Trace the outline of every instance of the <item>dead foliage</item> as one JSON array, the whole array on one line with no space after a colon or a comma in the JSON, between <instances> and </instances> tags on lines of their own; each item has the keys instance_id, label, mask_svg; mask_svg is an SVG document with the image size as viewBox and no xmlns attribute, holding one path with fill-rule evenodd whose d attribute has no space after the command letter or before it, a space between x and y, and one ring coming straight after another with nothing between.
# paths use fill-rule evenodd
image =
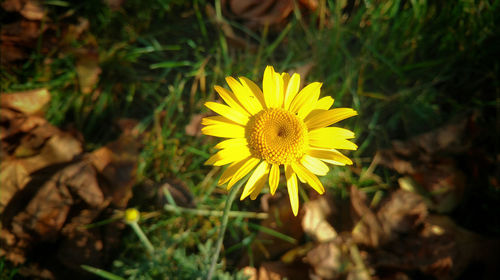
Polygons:
<instances>
[{"instance_id":1,"label":"dead foliage","mask_svg":"<svg viewBox=\"0 0 500 280\"><path fill-rule=\"evenodd\" d=\"M377 165L384 165L400 173L399 188L389 188L381 200L376 201L356 186L350 186L349 201L328 195L314 196L301 207L300 225L304 235L297 245L266 255L255 253L256 268L245 267L245 272L253 279L271 279L294 278L293 268L300 267L308 270L308 275L301 278L318 279L464 279L473 276L482 279L496 279L499 258L500 240L471 231L456 223L457 216L447 216L463 203L465 194L473 189L477 191L479 186L468 183L492 182L488 178L491 174L494 155L486 153L483 146L476 144L483 132L477 121L478 116L474 115L451 123L433 131L417 136L405 142L395 141L392 147L378 153L371 170ZM273 245L264 248L283 247L283 240L275 239ZM289 224L281 224L275 231L285 232ZM268 208L279 207L276 200L270 199ZM472 208L469 214L477 215ZM377 177L374 173L365 176ZM489 222L479 216L480 221ZM254 244L253 252L259 248ZM485 176L480 181L477 176Z\"/></svg>"},{"instance_id":2,"label":"dead foliage","mask_svg":"<svg viewBox=\"0 0 500 280\"><path fill-rule=\"evenodd\" d=\"M91 153L85 153L83 149L83 141L79 135L63 131L53 126L40 116L51 96L45 88L26 92L2 94L0 114L1 165L0 182L2 193L0 200L0 209L2 226L0 238L0 254L16 265L25 264L19 272L26 277L40 277L48 279L59 279L71 277L81 279L89 278L80 268L81 263L102 268L110 261L119 243L120 230L124 226L119 223L112 223L98 227L87 227L93 223L112 217L114 209L123 209L131 196L132 187L135 181L135 170L139 146L132 132L125 130L117 140Z\"/></svg>"},{"instance_id":3,"label":"dead foliage","mask_svg":"<svg viewBox=\"0 0 500 280\"><path fill-rule=\"evenodd\" d=\"M0 34L1 39L0 50L0 63L6 72L17 68L28 60L33 59L33 54L44 57L43 63L44 67L49 67L55 56L74 56L76 72L81 93L90 93L95 89L102 71L99 65L99 58L97 40L88 32L89 24L88 20L80 17L75 17L70 13L64 15L60 18L54 19L50 18L46 9L39 0L8 0L2 2L1 6L9 15L1 20L2 27ZM74 41L79 41L79 47L75 47ZM46 75L51 75L51 71L47 71ZM44 77L45 80L51 77Z\"/></svg>"},{"instance_id":4,"label":"dead foliage","mask_svg":"<svg viewBox=\"0 0 500 280\"><path fill-rule=\"evenodd\" d=\"M225 16L231 19L242 21L245 25L251 29L255 29L259 27L266 26L279 25L284 23L293 10L295 5L294 1L290 0L267 0L263 1L253 0L246 0L242 1L234 0L222 0L222 10ZM295 2L299 4L299 8L305 11L315 11L318 7L318 1L306 0L302 0Z\"/></svg>"}]
</instances>

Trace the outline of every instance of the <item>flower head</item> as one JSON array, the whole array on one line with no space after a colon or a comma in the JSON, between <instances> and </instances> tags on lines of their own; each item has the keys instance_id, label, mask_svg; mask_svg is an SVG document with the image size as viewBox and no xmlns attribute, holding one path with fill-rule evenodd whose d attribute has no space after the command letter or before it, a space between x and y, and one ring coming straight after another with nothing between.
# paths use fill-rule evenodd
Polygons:
<instances>
[{"instance_id":1,"label":"flower head","mask_svg":"<svg viewBox=\"0 0 500 280\"><path fill-rule=\"evenodd\" d=\"M357 146L347 139L354 138L354 132L342 128L329 126L344 119L357 115L357 112L349 108L330 109L334 101L330 96L319 98L322 83L314 82L300 90L300 74L294 74L290 77L287 73L278 74L270 65L264 72L262 91L252 80L242 77L237 80L231 77L225 78L231 91L215 85L216 90L227 105L207 101L204 105L220 116L205 117L202 121L204 134L228 139L218 143L215 147L221 150L207 160L206 164L220 166L229 164L219 180L218 185L228 184L228 189L251 172L241 195L241 200L249 196L254 200L268 181L270 193L274 195L280 181L280 169L284 170L288 192L293 213L297 216L299 203L298 194L298 180L309 185L319 193L324 193L324 188L317 176L325 176L330 169L325 163L340 165L352 164L351 160L342 154L337 149L357 150Z\"/></svg>"},{"instance_id":2,"label":"flower head","mask_svg":"<svg viewBox=\"0 0 500 280\"><path fill-rule=\"evenodd\" d=\"M133 208L129 208L125 210L124 217L125 222L130 223L135 223L139 221L140 217L140 213L137 209Z\"/></svg>"}]
</instances>

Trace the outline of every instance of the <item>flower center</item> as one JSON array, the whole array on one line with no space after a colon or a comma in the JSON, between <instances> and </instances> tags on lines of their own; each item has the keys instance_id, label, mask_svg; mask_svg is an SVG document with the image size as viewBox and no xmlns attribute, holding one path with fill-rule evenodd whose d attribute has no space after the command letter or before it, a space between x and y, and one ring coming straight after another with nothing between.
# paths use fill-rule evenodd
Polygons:
<instances>
[{"instance_id":1,"label":"flower center","mask_svg":"<svg viewBox=\"0 0 500 280\"><path fill-rule=\"evenodd\" d=\"M254 156L264 159L271 163L278 164L286 164L299 159L303 155L308 144L307 129L303 121L293 114L283 109L271 108L260 112L253 117L249 123L247 133L249 141L249 146Z\"/></svg>"}]
</instances>

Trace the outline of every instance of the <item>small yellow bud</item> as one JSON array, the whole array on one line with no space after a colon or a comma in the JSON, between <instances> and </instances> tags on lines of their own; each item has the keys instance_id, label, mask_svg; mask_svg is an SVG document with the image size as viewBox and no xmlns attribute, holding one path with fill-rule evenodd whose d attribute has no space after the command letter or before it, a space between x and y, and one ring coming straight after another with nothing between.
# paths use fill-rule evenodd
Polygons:
<instances>
[{"instance_id":1,"label":"small yellow bud","mask_svg":"<svg viewBox=\"0 0 500 280\"><path fill-rule=\"evenodd\" d=\"M140 213L137 209L133 208L130 208L126 209L124 218L125 220L125 222L130 223L136 222L138 221L140 217Z\"/></svg>"}]
</instances>

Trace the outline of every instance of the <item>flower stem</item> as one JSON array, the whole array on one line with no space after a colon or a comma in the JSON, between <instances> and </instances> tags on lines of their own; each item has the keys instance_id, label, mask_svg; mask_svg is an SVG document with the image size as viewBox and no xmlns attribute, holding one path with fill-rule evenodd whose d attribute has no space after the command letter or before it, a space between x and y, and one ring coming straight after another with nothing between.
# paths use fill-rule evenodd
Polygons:
<instances>
[{"instance_id":1,"label":"flower stem","mask_svg":"<svg viewBox=\"0 0 500 280\"><path fill-rule=\"evenodd\" d=\"M152 256L154 252L154 248L153 246L145 234L142 230L139 225L135 220L134 222L127 223L132 227L132 228L143 244L146 248L148 252L149 252Z\"/></svg>"},{"instance_id":2,"label":"flower stem","mask_svg":"<svg viewBox=\"0 0 500 280\"><path fill-rule=\"evenodd\" d=\"M213 276L218 259L221 249L226 229L228 222L229 215L232 204L239 190L243 184L247 180L240 180L237 184L232 187L228 196L223 213L221 220L221 225L218 238L217 240L215 254L213 255L209 271L207 276L207 280L211 280Z\"/></svg>"},{"instance_id":3,"label":"flower stem","mask_svg":"<svg viewBox=\"0 0 500 280\"><path fill-rule=\"evenodd\" d=\"M178 213L178 212L195 215L204 216L222 217L224 213L223 211L203 209L198 209L188 208L177 206L178 207L168 204L164 206L165 211L170 212ZM268 218L269 214L264 212L260 213L256 212L236 211L229 211L228 216L232 218L238 217L241 218L264 219Z\"/></svg>"}]
</instances>

